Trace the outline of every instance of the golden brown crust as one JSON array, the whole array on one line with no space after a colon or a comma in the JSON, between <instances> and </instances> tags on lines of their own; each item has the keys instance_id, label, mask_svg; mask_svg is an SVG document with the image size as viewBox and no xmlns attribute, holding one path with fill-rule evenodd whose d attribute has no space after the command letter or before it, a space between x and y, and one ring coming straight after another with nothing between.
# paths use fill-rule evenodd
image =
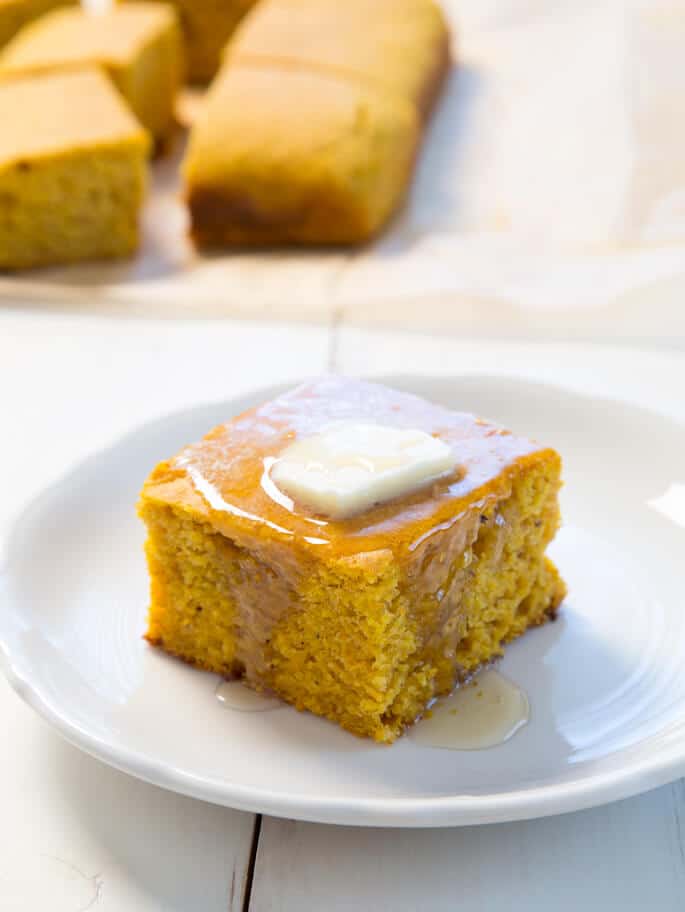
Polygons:
<instances>
[{"instance_id":1,"label":"golden brown crust","mask_svg":"<svg viewBox=\"0 0 685 912\"><path fill-rule=\"evenodd\" d=\"M143 198L147 173L148 135L137 122L109 80L100 70L79 70L15 80L0 85L0 197L0 269L16 270L85 260L130 255L138 246L138 217Z\"/></svg>"},{"instance_id":2,"label":"golden brown crust","mask_svg":"<svg viewBox=\"0 0 685 912\"><path fill-rule=\"evenodd\" d=\"M426 123L436 107L454 63L451 50L451 38L447 28L442 36L432 75L426 82L425 89L420 98L419 107L423 119Z\"/></svg>"},{"instance_id":3,"label":"golden brown crust","mask_svg":"<svg viewBox=\"0 0 685 912\"><path fill-rule=\"evenodd\" d=\"M367 10L358 3L342 12L337 4L297 4L275 0L260 7L248 19L228 49L222 70L212 88L205 115L196 123L184 167L193 238L200 247L265 246L276 244L340 245L363 244L378 234L404 203L424 130L450 69L450 35L440 10L427 0L408 0L408 18L398 38L391 26L395 12L391 3L375 6L369 28L390 55L387 71L380 65L373 41L365 40L358 48L345 40L364 26ZM335 21L341 22L341 39L335 37ZM297 110L297 117L283 115Z\"/></svg>"},{"instance_id":4,"label":"golden brown crust","mask_svg":"<svg viewBox=\"0 0 685 912\"><path fill-rule=\"evenodd\" d=\"M189 81L198 84L206 84L215 76L220 64L222 51L238 24L258 0L169 0L178 10L183 29Z\"/></svg>"},{"instance_id":5,"label":"golden brown crust","mask_svg":"<svg viewBox=\"0 0 685 912\"><path fill-rule=\"evenodd\" d=\"M450 34L444 13L434 0L374 0L373 5L364 0L348 0L344 5L335 0L263 0L239 30L225 51L225 61L264 66L287 66L324 73L373 86L378 90L402 96L427 117L440 74L449 56Z\"/></svg>"},{"instance_id":6,"label":"golden brown crust","mask_svg":"<svg viewBox=\"0 0 685 912\"><path fill-rule=\"evenodd\" d=\"M330 246L362 243L373 235L372 227L364 217L364 213L355 208L350 201L336 200L330 191L318 194L312 193L309 198L286 214L260 211L249 194L238 192L232 194L217 188L194 186L188 191L187 202L191 217L191 235L198 246L207 249L235 245L251 247L304 243L315 245Z\"/></svg>"},{"instance_id":7,"label":"golden brown crust","mask_svg":"<svg viewBox=\"0 0 685 912\"><path fill-rule=\"evenodd\" d=\"M371 86L353 84L335 75L280 66L267 69L242 65L228 67L212 88L204 120L196 125L184 165L193 236L201 246L291 244L337 245L364 242L378 232L403 201L415 159L420 136L419 121L410 104L384 95ZM296 105L308 129L300 134L294 127L288 112ZM245 98L250 96L258 115L245 106Z\"/></svg>"},{"instance_id":8,"label":"golden brown crust","mask_svg":"<svg viewBox=\"0 0 685 912\"><path fill-rule=\"evenodd\" d=\"M17 33L29 23L55 8L63 6L76 5L79 0L0 0L0 48L7 44Z\"/></svg>"},{"instance_id":9,"label":"golden brown crust","mask_svg":"<svg viewBox=\"0 0 685 912\"><path fill-rule=\"evenodd\" d=\"M173 131L175 98L183 77L183 63L180 28L172 7L156 2L141 2L133 4L120 4L96 17L76 7L55 10L21 31L0 55L0 77L3 81L48 73L95 67L104 69L141 124L150 131L159 143L164 143Z\"/></svg>"}]
</instances>

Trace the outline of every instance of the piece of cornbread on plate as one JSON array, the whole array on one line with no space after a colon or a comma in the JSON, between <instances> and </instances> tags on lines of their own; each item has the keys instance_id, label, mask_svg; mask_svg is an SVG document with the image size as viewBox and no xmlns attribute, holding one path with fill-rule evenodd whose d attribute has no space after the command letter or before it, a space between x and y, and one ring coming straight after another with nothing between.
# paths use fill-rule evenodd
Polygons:
<instances>
[{"instance_id":1,"label":"piece of cornbread on plate","mask_svg":"<svg viewBox=\"0 0 685 912\"><path fill-rule=\"evenodd\" d=\"M339 244L358 241L375 233L394 211L408 183L420 131L417 114L408 101L381 93L371 86L342 79L333 74L287 68L237 64L224 67L212 86L204 107L193 128L183 169L194 237L201 246L256 245L279 243Z\"/></svg>"},{"instance_id":2,"label":"piece of cornbread on plate","mask_svg":"<svg viewBox=\"0 0 685 912\"><path fill-rule=\"evenodd\" d=\"M28 23L40 16L57 7L76 4L79 0L0 0L0 49Z\"/></svg>"},{"instance_id":3,"label":"piece of cornbread on plate","mask_svg":"<svg viewBox=\"0 0 685 912\"><path fill-rule=\"evenodd\" d=\"M174 108L176 96L183 79L183 55L179 23L173 9L165 3L142 2L115 6L97 15L76 7L54 11L22 30L0 55L0 79L86 66L100 66L107 72L143 126L147 128L158 142L164 144L174 127Z\"/></svg>"},{"instance_id":4,"label":"piece of cornbread on plate","mask_svg":"<svg viewBox=\"0 0 685 912\"><path fill-rule=\"evenodd\" d=\"M16 269L96 258L123 256L134 252L138 242L138 216L144 193L149 137L127 108L107 77L98 70L80 70L46 75L0 83L0 209L0 269Z\"/></svg>"},{"instance_id":5,"label":"piece of cornbread on plate","mask_svg":"<svg viewBox=\"0 0 685 912\"><path fill-rule=\"evenodd\" d=\"M355 734L390 743L420 716L436 695L445 694L476 669L501 654L504 643L554 616L566 589L545 551L559 524L560 456L553 450L515 436L487 422L378 385L329 376L307 384L229 421L154 469L143 487L139 511L149 530L146 549L151 581L148 641L201 668L244 680L252 689L275 693L298 708L329 718Z\"/></svg>"},{"instance_id":6,"label":"piece of cornbread on plate","mask_svg":"<svg viewBox=\"0 0 685 912\"><path fill-rule=\"evenodd\" d=\"M443 12L433 0L351 0L341 3L337 0L263 0L241 25L226 50L226 58L234 61L274 63L317 69L367 81L412 103L425 119L430 112L450 63L450 36Z\"/></svg>"}]
</instances>

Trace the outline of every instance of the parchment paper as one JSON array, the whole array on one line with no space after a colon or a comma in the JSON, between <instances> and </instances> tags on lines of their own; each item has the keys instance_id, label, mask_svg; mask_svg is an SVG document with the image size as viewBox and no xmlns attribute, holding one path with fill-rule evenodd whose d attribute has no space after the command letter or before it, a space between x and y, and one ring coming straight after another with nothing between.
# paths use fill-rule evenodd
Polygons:
<instances>
[{"instance_id":1,"label":"parchment paper","mask_svg":"<svg viewBox=\"0 0 685 912\"><path fill-rule=\"evenodd\" d=\"M444 0L455 31L455 66L426 140L407 206L379 242L357 251L237 253L208 257L196 254L186 236L186 215L179 197L177 166L182 150L156 164L152 192L145 211L143 252L133 262L91 264L0 279L0 298L36 304L185 317L225 314L324 321L342 317L355 322L500 335L669 340L685 337L685 0L460 0Z\"/></svg>"}]
</instances>

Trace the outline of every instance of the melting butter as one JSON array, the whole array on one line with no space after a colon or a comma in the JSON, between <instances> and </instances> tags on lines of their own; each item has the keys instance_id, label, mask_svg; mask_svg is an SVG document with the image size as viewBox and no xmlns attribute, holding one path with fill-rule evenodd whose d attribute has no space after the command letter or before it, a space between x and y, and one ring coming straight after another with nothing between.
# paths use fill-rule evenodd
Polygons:
<instances>
[{"instance_id":1,"label":"melting butter","mask_svg":"<svg viewBox=\"0 0 685 912\"><path fill-rule=\"evenodd\" d=\"M217 699L225 708L243 712L262 712L280 708L285 705L279 699L256 692L240 681L222 680L217 686L215 693Z\"/></svg>"},{"instance_id":2,"label":"melting butter","mask_svg":"<svg viewBox=\"0 0 685 912\"><path fill-rule=\"evenodd\" d=\"M365 511L373 506L412 492L456 469L456 454L448 444L424 431L358 422L340 421L324 427L320 433L299 439L286 448L273 463L269 479L261 482L273 499L291 504L295 501L323 516L333 519L343 519ZM273 485L278 490L277 499L272 490Z\"/></svg>"},{"instance_id":3,"label":"melting butter","mask_svg":"<svg viewBox=\"0 0 685 912\"><path fill-rule=\"evenodd\" d=\"M439 699L425 716L411 729L409 737L418 744L430 747L457 750L480 750L494 747L507 741L528 722L530 715L529 701L525 692L503 675L492 669L487 669L472 681L460 687L448 697Z\"/></svg>"}]
</instances>

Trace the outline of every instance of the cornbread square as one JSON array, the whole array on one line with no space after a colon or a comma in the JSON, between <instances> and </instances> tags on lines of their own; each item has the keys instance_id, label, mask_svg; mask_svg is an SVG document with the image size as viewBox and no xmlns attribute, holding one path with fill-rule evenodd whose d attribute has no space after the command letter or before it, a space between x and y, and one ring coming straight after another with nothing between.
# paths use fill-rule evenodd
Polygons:
<instances>
[{"instance_id":1,"label":"cornbread square","mask_svg":"<svg viewBox=\"0 0 685 912\"><path fill-rule=\"evenodd\" d=\"M28 23L56 7L74 4L79 0L0 0L0 49L23 27Z\"/></svg>"},{"instance_id":2,"label":"cornbread square","mask_svg":"<svg viewBox=\"0 0 685 912\"><path fill-rule=\"evenodd\" d=\"M326 717L358 735L390 743L418 718L433 699L500 654L505 643L555 615L566 589L545 551L559 524L560 457L555 451L525 440L482 420L379 385L327 376L228 421L153 470L143 489L138 511L149 529L146 549L151 581L148 642L199 667L240 679L258 691L273 692L298 708ZM316 434L335 420L372 423L427 432L453 447L459 467L447 477L349 519L333 521L313 515L275 489L270 472L280 453L294 441Z\"/></svg>"},{"instance_id":3,"label":"cornbread square","mask_svg":"<svg viewBox=\"0 0 685 912\"><path fill-rule=\"evenodd\" d=\"M159 142L163 143L173 129L175 98L183 79L183 61L180 28L174 10L165 3L142 3L115 6L100 14L89 13L77 7L54 11L22 30L0 55L0 79L85 66L100 66L107 72L139 120Z\"/></svg>"},{"instance_id":4,"label":"cornbread square","mask_svg":"<svg viewBox=\"0 0 685 912\"><path fill-rule=\"evenodd\" d=\"M364 243L378 233L404 201L425 123L449 66L449 36L442 13L433 0L351 0L343 5L335 0L264 0L243 22L225 52L224 63L212 87L206 109L193 129L183 173L192 217L192 233L199 246L287 244L331 245Z\"/></svg>"},{"instance_id":5,"label":"cornbread square","mask_svg":"<svg viewBox=\"0 0 685 912\"><path fill-rule=\"evenodd\" d=\"M138 214L145 188L149 139L104 74L96 69L58 73L0 83L0 225L0 269L17 269L94 258L122 256L132 253L138 244Z\"/></svg>"},{"instance_id":6,"label":"cornbread square","mask_svg":"<svg viewBox=\"0 0 685 912\"><path fill-rule=\"evenodd\" d=\"M245 15L255 4L258 0L166 0L176 8L182 25L187 63L187 74L191 82L203 84L209 82L214 76L219 68L222 53L236 27Z\"/></svg>"},{"instance_id":7,"label":"cornbread square","mask_svg":"<svg viewBox=\"0 0 685 912\"><path fill-rule=\"evenodd\" d=\"M340 244L362 241L378 231L402 199L412 167L420 131L417 114L407 101L377 92L374 87L342 79L333 74L287 68L236 64L225 67L211 88L205 105L192 131L183 170L194 238L201 246L256 245L275 243Z\"/></svg>"},{"instance_id":8,"label":"cornbread square","mask_svg":"<svg viewBox=\"0 0 685 912\"><path fill-rule=\"evenodd\" d=\"M341 3L337 0L263 0L240 27L227 47L226 56L235 61L278 62L335 72L367 81L411 102L421 113L424 120L428 116L450 63L450 38L443 12L433 0L352 0Z\"/></svg>"}]
</instances>

